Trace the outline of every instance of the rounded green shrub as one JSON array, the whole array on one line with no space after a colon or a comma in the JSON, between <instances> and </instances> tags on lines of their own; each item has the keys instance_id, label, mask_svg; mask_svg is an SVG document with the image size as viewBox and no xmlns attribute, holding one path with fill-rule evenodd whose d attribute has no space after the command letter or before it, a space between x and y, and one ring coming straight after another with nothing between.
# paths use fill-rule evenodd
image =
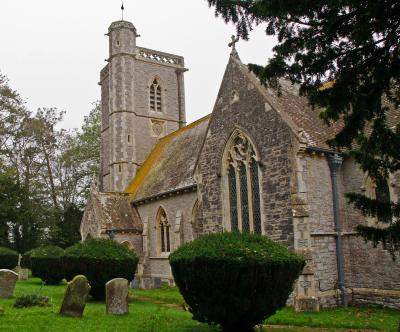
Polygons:
<instances>
[{"instance_id":1,"label":"rounded green shrub","mask_svg":"<svg viewBox=\"0 0 400 332\"><path fill-rule=\"evenodd\" d=\"M31 269L31 265L30 256L33 250L30 250L22 254L21 258L20 265L22 268L26 268Z\"/></svg>"},{"instance_id":2,"label":"rounded green shrub","mask_svg":"<svg viewBox=\"0 0 400 332\"><path fill-rule=\"evenodd\" d=\"M8 248L2 247L0 247L0 269L14 269L18 264L18 262L19 254L13 250Z\"/></svg>"},{"instance_id":3,"label":"rounded green shrub","mask_svg":"<svg viewBox=\"0 0 400 332\"><path fill-rule=\"evenodd\" d=\"M291 252L285 247L262 236L250 234L231 233L208 234L182 246L169 256L172 272L176 283L191 311L194 319L211 324L220 324L224 331L252 331L254 326L260 323L269 316L274 314L278 308L284 307L289 296L293 289L293 284L303 269L305 262L303 258Z\"/></svg>"},{"instance_id":4,"label":"rounded green shrub","mask_svg":"<svg viewBox=\"0 0 400 332\"><path fill-rule=\"evenodd\" d=\"M133 280L139 259L135 253L124 246L112 240L104 239L90 239L83 242L78 243L73 246L66 249L64 256L64 269L67 280L71 280L75 275L85 275L87 278L91 287L90 293L96 300L103 300L105 297L105 284L112 279L117 278L124 278L130 281Z\"/></svg>"},{"instance_id":5,"label":"rounded green shrub","mask_svg":"<svg viewBox=\"0 0 400 332\"><path fill-rule=\"evenodd\" d=\"M59 247L50 245L48 246L39 247L30 251L30 263L33 277L41 278L47 284L59 284L64 277L62 257L63 259L64 250Z\"/></svg>"}]
</instances>

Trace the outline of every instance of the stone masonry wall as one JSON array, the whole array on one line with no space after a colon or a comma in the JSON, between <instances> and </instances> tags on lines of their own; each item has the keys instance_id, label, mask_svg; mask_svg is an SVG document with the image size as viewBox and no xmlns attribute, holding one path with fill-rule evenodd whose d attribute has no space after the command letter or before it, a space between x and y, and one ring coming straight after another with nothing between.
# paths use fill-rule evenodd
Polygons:
<instances>
[{"instance_id":1,"label":"stone masonry wall","mask_svg":"<svg viewBox=\"0 0 400 332\"><path fill-rule=\"evenodd\" d=\"M309 208L309 215L308 219L311 245L311 255L312 259L311 263L315 281L315 294L319 299L321 307L329 307L337 304L337 278L336 244L334 235L335 227L333 214L332 191L332 186L329 167L326 155L315 153L307 153L304 158L305 164L303 174L307 189L307 201Z\"/></svg>"},{"instance_id":2,"label":"stone masonry wall","mask_svg":"<svg viewBox=\"0 0 400 332\"><path fill-rule=\"evenodd\" d=\"M260 154L262 167L261 183L262 197L262 208L264 233L273 239L293 248L293 228L290 193L292 166L291 160L292 150L292 133L279 114L266 105L265 99L253 84L249 82L239 68L237 63L231 60L227 67L212 116L210 120L209 127L198 162L197 176L200 200L202 209L203 229L204 233L220 232L224 229L223 222L223 204L222 200L223 192L221 177L223 152L227 141L234 130L238 128L251 138Z\"/></svg>"},{"instance_id":3,"label":"stone masonry wall","mask_svg":"<svg viewBox=\"0 0 400 332\"><path fill-rule=\"evenodd\" d=\"M170 234L171 252L175 250L181 243L182 237L187 241L192 239L191 223L192 211L197 199L197 192L188 192L154 201L149 202L142 205L138 205L137 207L145 228L143 234L145 238L143 239L144 263L143 278L142 287L147 288L155 286L154 278L160 278L172 284L173 280L167 254L161 254L159 250L159 236L156 224L156 219L160 206L164 209L166 213L170 227Z\"/></svg>"},{"instance_id":4,"label":"stone masonry wall","mask_svg":"<svg viewBox=\"0 0 400 332\"><path fill-rule=\"evenodd\" d=\"M138 116L135 119L136 163L142 164L160 137L158 137L152 133L151 124L151 120L160 120L164 127L164 131L161 137L179 129L178 91L177 82L176 68L144 61L137 60L135 64L135 70L134 74L135 80L134 89L135 93L134 110ZM162 91L162 112L155 112L150 110L149 97L150 86L157 77L161 85ZM183 95L183 91L180 93Z\"/></svg>"},{"instance_id":5,"label":"stone masonry wall","mask_svg":"<svg viewBox=\"0 0 400 332\"><path fill-rule=\"evenodd\" d=\"M354 301L360 303L366 303L378 302L382 302L386 297L388 300L388 305L393 306L392 301L396 303L397 308L400 308L400 291L396 297L392 298L387 294L381 293L375 290L400 290L400 254L394 262L389 253L379 245L374 249L371 243L365 243L364 239L354 236L347 236L344 243L345 255L346 286L354 290ZM342 169L342 196L347 192L363 192L365 175L360 169L353 159L347 158L344 163ZM359 211L355 209L350 205L344 202L345 217L343 223L345 232L353 232L356 224L367 224L366 220ZM393 192L398 190L400 183L395 176L395 180L391 184ZM362 288L364 291L357 291Z\"/></svg>"}]
</instances>

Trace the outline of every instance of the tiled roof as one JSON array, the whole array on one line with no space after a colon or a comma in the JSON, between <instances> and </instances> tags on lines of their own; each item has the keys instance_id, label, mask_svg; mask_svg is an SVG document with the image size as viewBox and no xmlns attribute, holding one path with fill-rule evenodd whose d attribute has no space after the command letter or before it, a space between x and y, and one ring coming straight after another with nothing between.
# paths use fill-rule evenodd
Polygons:
<instances>
[{"instance_id":1,"label":"tiled roof","mask_svg":"<svg viewBox=\"0 0 400 332\"><path fill-rule=\"evenodd\" d=\"M181 189L196 184L193 176L196 159L207 128L209 116L203 118L166 136L160 140L142 166L135 177L124 192L132 195L134 200L139 200L172 191Z\"/></svg>"},{"instance_id":2,"label":"tiled roof","mask_svg":"<svg viewBox=\"0 0 400 332\"><path fill-rule=\"evenodd\" d=\"M244 73L256 84L266 97L267 101L272 104L271 106L285 117L291 119L288 121L293 123L297 134L301 136L307 140L307 146L324 149L331 149L326 142L337 134L343 126L343 121L333 122L330 126L326 125L319 116L322 110L319 108L312 108L309 103L306 97L300 96L298 87L286 80L280 79L282 93L278 96L277 92L262 85L257 77L247 69L249 68L243 64L237 59L235 59ZM395 109L389 106L388 119L389 126L395 126L399 123L400 117L400 109ZM384 104L389 105L388 100L383 100ZM366 128L367 133L370 130ZM326 88L329 88L329 83Z\"/></svg>"},{"instance_id":3,"label":"tiled roof","mask_svg":"<svg viewBox=\"0 0 400 332\"><path fill-rule=\"evenodd\" d=\"M93 222L101 225L101 230L124 230L136 233L141 233L143 230L143 225L136 209L130 206L129 196L127 195L116 193L108 193L98 192L97 188L93 188L89 199L90 203L87 205L86 210L89 205L93 212L92 215L96 220L88 220L89 224Z\"/></svg>"}]
</instances>

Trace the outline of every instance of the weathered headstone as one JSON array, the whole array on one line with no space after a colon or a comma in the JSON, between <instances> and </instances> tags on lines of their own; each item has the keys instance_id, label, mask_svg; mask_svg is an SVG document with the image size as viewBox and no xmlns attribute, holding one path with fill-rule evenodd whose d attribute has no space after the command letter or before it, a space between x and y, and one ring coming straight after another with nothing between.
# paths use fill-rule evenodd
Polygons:
<instances>
[{"instance_id":1,"label":"weathered headstone","mask_svg":"<svg viewBox=\"0 0 400 332\"><path fill-rule=\"evenodd\" d=\"M106 286L106 313L114 315L122 315L128 313L128 285L129 283L127 279L121 278L113 279L106 283L105 288Z\"/></svg>"},{"instance_id":2,"label":"weathered headstone","mask_svg":"<svg viewBox=\"0 0 400 332\"><path fill-rule=\"evenodd\" d=\"M8 298L13 296L15 285L18 279L18 274L11 270L4 269L0 269L0 298Z\"/></svg>"},{"instance_id":3,"label":"weathered headstone","mask_svg":"<svg viewBox=\"0 0 400 332\"><path fill-rule=\"evenodd\" d=\"M60 310L61 315L76 317L82 317L88 295L91 288L86 277L82 275L77 275L68 284Z\"/></svg>"},{"instance_id":4,"label":"weathered headstone","mask_svg":"<svg viewBox=\"0 0 400 332\"><path fill-rule=\"evenodd\" d=\"M28 280L28 269L24 268L22 268L22 267L18 265L14 270L18 275L19 280Z\"/></svg>"}]
</instances>

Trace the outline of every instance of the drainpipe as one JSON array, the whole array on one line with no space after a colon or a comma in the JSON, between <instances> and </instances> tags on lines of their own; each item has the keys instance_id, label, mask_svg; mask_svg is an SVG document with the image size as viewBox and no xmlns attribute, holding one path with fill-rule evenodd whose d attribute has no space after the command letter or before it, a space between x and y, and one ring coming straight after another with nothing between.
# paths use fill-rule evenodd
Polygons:
<instances>
[{"instance_id":1,"label":"drainpipe","mask_svg":"<svg viewBox=\"0 0 400 332\"><path fill-rule=\"evenodd\" d=\"M338 282L338 286L341 292L341 302L342 306L347 307L348 303L347 298L347 293L344 280L344 260L342 242L342 227L340 218L339 205L339 199L337 181L337 173L341 166L343 161L343 157L336 153L334 154L330 154L328 158L330 170L331 180L332 185L333 207L335 227L336 237L336 254L337 260Z\"/></svg>"}]
</instances>

